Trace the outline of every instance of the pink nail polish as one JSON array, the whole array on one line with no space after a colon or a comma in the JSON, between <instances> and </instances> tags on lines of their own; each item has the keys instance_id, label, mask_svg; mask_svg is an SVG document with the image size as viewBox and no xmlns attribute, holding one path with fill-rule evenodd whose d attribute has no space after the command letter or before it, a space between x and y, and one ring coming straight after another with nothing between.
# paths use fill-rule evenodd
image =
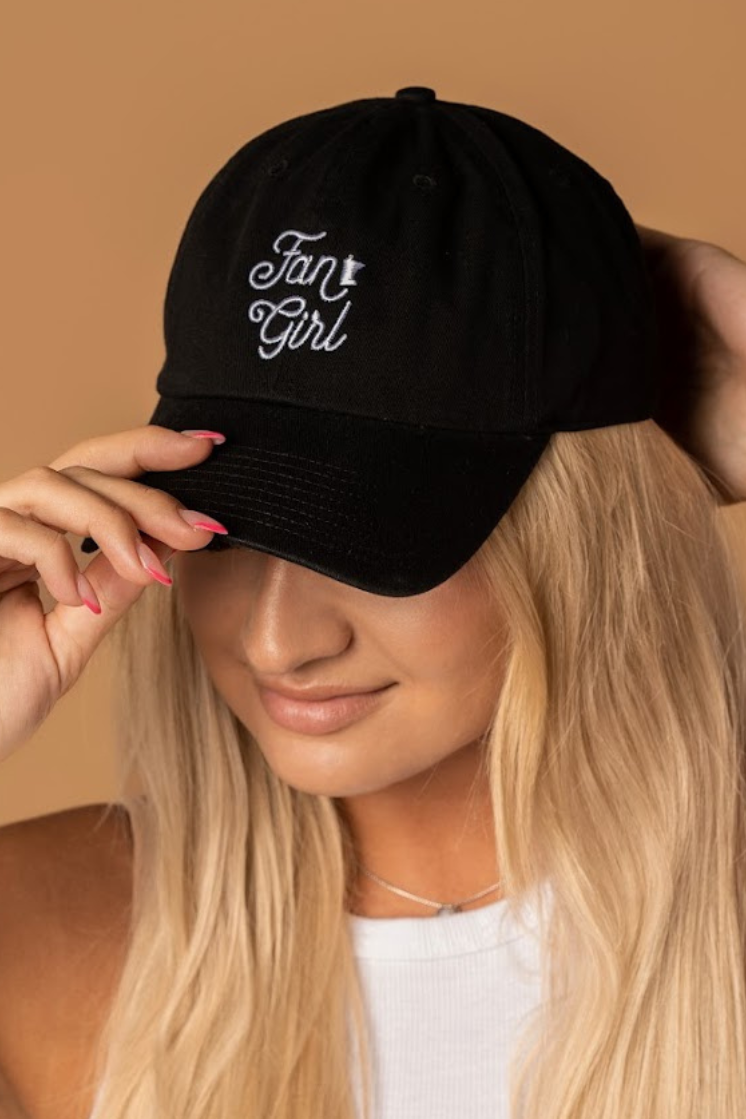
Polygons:
<instances>
[{"instance_id":1,"label":"pink nail polish","mask_svg":"<svg viewBox=\"0 0 746 1119\"><path fill-rule=\"evenodd\" d=\"M146 569L156 580L165 585L170 586L172 585L173 581L170 577L166 576L165 577L156 569L146 565Z\"/></svg>"},{"instance_id":2,"label":"pink nail polish","mask_svg":"<svg viewBox=\"0 0 746 1119\"><path fill-rule=\"evenodd\" d=\"M228 529L217 521L202 513L192 510L180 509L179 514L191 527L204 529L208 531L223 534L228 534Z\"/></svg>"},{"instance_id":3,"label":"pink nail polish","mask_svg":"<svg viewBox=\"0 0 746 1119\"><path fill-rule=\"evenodd\" d=\"M155 554L148 546L141 541L136 542L136 549L141 562L144 568L156 579L161 583L168 586L172 585L173 581L168 575Z\"/></svg>"},{"instance_id":4,"label":"pink nail polish","mask_svg":"<svg viewBox=\"0 0 746 1119\"><path fill-rule=\"evenodd\" d=\"M84 604L95 614L100 615L102 610L97 597L88 579L79 571L76 577L78 591Z\"/></svg>"},{"instance_id":5,"label":"pink nail polish","mask_svg":"<svg viewBox=\"0 0 746 1119\"><path fill-rule=\"evenodd\" d=\"M180 432L188 437L197 438L211 438L217 443L221 444L226 441L226 437L221 433L208 430L198 429L185 429Z\"/></svg>"}]
</instances>

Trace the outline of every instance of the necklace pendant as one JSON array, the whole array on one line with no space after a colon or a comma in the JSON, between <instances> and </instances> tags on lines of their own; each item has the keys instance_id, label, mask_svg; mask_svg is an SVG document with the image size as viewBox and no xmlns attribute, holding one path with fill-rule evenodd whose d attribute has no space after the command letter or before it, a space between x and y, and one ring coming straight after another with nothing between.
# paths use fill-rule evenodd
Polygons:
<instances>
[{"instance_id":1,"label":"necklace pendant","mask_svg":"<svg viewBox=\"0 0 746 1119\"><path fill-rule=\"evenodd\" d=\"M440 907L438 910L436 915L439 916L443 914L443 913L450 914L456 913L461 911L461 907L457 904L448 904Z\"/></svg>"}]
</instances>

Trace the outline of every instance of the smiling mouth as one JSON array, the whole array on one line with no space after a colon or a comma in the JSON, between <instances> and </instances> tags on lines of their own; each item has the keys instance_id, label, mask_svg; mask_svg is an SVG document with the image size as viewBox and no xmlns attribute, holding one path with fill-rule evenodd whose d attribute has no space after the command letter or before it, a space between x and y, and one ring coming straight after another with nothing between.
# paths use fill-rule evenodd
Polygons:
<instances>
[{"instance_id":1,"label":"smiling mouth","mask_svg":"<svg viewBox=\"0 0 746 1119\"><path fill-rule=\"evenodd\" d=\"M373 691L344 695L318 700L304 700L292 699L270 689L259 687L259 694L264 709L274 721L285 728L313 735L325 734L349 725L375 710L395 685L391 684Z\"/></svg>"}]
</instances>

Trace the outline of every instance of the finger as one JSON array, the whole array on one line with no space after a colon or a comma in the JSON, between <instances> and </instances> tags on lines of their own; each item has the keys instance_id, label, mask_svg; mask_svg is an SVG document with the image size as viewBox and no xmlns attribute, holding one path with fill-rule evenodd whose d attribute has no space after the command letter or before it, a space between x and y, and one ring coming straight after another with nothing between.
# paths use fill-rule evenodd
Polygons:
<instances>
[{"instance_id":1,"label":"finger","mask_svg":"<svg viewBox=\"0 0 746 1119\"><path fill-rule=\"evenodd\" d=\"M0 577L3 581L2 589L7 590L6 582L12 583L15 576L21 576L14 585L32 581L34 576L29 577L29 571L37 571L50 593L57 599L77 608L81 602L76 580L79 569L71 547L64 534L49 527L30 520L13 510L0 507L0 535L3 551L14 561L25 565L26 571L6 569ZM143 579L138 572L138 583L144 585L148 582L147 573L142 569Z\"/></svg>"},{"instance_id":2,"label":"finger","mask_svg":"<svg viewBox=\"0 0 746 1119\"><path fill-rule=\"evenodd\" d=\"M59 601L47 613L44 620L51 649L62 681L75 681L96 648L107 634L144 591L144 587L119 576L105 555L101 552L82 572L93 587L100 606L100 612L96 613L87 608ZM165 560L171 551L158 541L150 541L150 545L161 560ZM166 589L154 589L149 593L164 593Z\"/></svg>"},{"instance_id":3,"label":"finger","mask_svg":"<svg viewBox=\"0 0 746 1119\"><path fill-rule=\"evenodd\" d=\"M210 438L194 438L158 425L149 424L134 428L89 438L73 446L47 465L58 471L74 465L86 466L109 475L132 478L147 471L172 470L195 464L207 458L215 445Z\"/></svg>"},{"instance_id":4,"label":"finger","mask_svg":"<svg viewBox=\"0 0 746 1119\"><path fill-rule=\"evenodd\" d=\"M201 513L199 518L187 522L182 512L200 512L188 510L176 497L162 490L127 479L112 477L83 466L71 466L63 470L60 475L85 488L116 508L122 508L127 511L139 530L167 543L175 550L191 550L204 546L215 532L220 531L219 524L207 513ZM78 534L99 537L92 529Z\"/></svg>"},{"instance_id":5,"label":"finger","mask_svg":"<svg viewBox=\"0 0 746 1119\"><path fill-rule=\"evenodd\" d=\"M0 594L20 585L27 582L33 582L40 579L40 572L34 567L23 567L17 564L14 569L5 571L0 574Z\"/></svg>"},{"instance_id":6,"label":"finger","mask_svg":"<svg viewBox=\"0 0 746 1119\"><path fill-rule=\"evenodd\" d=\"M125 479L109 477L87 467L71 466L61 471L40 465L0 487L0 498L4 507L58 532L70 532L80 536L93 535L120 575L145 585L150 577L144 569L138 550L143 532L164 541L175 550L191 550L206 546L214 533L210 530L192 527L178 514L183 505L169 494ZM30 536L21 552L4 549L7 557L18 562L33 562L34 543L46 544L51 538Z\"/></svg>"}]
</instances>

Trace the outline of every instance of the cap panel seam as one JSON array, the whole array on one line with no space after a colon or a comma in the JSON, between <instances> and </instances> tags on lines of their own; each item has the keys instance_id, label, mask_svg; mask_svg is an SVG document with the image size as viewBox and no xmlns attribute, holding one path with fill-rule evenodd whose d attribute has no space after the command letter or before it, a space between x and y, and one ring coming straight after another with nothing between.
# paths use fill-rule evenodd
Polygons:
<instances>
[{"instance_id":1,"label":"cap panel seam","mask_svg":"<svg viewBox=\"0 0 746 1119\"><path fill-rule=\"evenodd\" d=\"M535 211L524 208L523 213L517 212L515 199L517 192L514 187L524 186L524 181L509 152L502 152L508 174L514 178L514 184L506 179L503 165L497 162L488 145L502 147L500 140L479 118L468 114L468 106L442 102L444 118L456 126L471 148L493 173L510 208L520 247L524 301L520 311L524 337L517 339L517 348L523 355L523 368L522 372L524 417L526 424L535 424L537 419L536 389L540 364L540 347L543 336L542 294L539 289L543 275L539 261L539 241L533 234L538 232ZM533 270L527 256L527 249L533 249ZM536 280L536 286L530 284L532 270Z\"/></svg>"}]
</instances>

